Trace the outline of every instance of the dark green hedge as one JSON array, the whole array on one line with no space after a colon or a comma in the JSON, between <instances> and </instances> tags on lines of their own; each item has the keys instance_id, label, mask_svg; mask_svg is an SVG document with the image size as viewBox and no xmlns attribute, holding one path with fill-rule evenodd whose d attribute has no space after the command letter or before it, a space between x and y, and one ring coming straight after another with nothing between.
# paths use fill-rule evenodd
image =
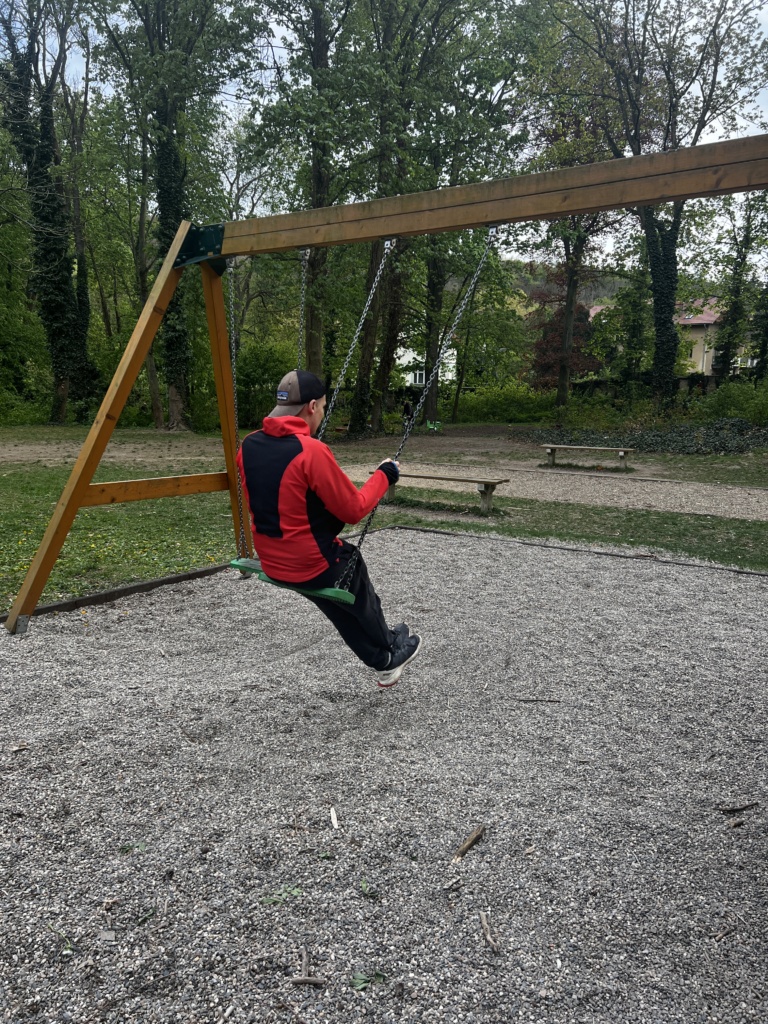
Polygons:
<instances>
[{"instance_id":1,"label":"dark green hedge","mask_svg":"<svg viewBox=\"0 0 768 1024\"><path fill-rule=\"evenodd\" d=\"M627 446L643 452L662 452L676 454L738 454L768 447L768 427L757 427L745 419L726 418L703 424L684 424L655 429L601 431L556 427L530 430L531 439L539 443L579 444L612 447Z\"/></svg>"}]
</instances>

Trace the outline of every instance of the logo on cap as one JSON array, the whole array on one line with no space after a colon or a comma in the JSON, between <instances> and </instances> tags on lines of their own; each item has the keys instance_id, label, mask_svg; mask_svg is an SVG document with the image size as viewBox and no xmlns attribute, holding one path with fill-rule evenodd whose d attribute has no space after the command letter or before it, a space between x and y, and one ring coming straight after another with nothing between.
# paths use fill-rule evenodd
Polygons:
<instances>
[{"instance_id":1,"label":"logo on cap","mask_svg":"<svg viewBox=\"0 0 768 1024\"><path fill-rule=\"evenodd\" d=\"M289 396L288 391L277 391L276 398L278 402L287 402Z\"/></svg>"}]
</instances>

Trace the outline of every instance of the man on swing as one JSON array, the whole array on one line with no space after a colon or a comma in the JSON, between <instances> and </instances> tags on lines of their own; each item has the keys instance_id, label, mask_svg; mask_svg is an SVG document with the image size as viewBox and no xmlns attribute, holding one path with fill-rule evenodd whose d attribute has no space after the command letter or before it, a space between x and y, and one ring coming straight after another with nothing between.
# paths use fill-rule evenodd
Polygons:
<instances>
[{"instance_id":1,"label":"man on swing","mask_svg":"<svg viewBox=\"0 0 768 1024\"><path fill-rule=\"evenodd\" d=\"M316 438L326 407L325 385L315 374L297 368L282 378L277 393L277 405L263 421L263 428L244 437L237 459L250 516L255 548L265 574L277 581L305 588L336 587L357 548L337 536L343 525L359 523L375 506L399 475L399 464L387 458L359 490L345 474L326 445ZM387 688L396 684L405 666L417 656L422 640L403 623L389 629L361 554L356 554L349 589L356 601L349 605L314 596L308 598L325 614L354 653L376 672L378 687Z\"/></svg>"}]
</instances>

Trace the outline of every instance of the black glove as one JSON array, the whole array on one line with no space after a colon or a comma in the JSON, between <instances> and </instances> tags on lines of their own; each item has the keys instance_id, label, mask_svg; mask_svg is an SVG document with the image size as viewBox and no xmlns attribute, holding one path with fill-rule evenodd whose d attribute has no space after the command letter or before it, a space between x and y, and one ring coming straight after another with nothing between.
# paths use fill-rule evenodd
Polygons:
<instances>
[{"instance_id":1,"label":"black glove","mask_svg":"<svg viewBox=\"0 0 768 1024\"><path fill-rule=\"evenodd\" d=\"M378 469L384 472L390 484L394 484L398 481L400 473L399 474L399 469L395 462L391 461L388 461L381 464Z\"/></svg>"}]
</instances>

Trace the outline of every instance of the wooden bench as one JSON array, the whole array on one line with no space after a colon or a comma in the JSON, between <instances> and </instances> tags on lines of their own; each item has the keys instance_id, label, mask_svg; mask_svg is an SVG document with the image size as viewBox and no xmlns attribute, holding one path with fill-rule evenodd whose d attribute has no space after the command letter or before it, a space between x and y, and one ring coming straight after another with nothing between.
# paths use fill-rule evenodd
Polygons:
<instances>
[{"instance_id":1,"label":"wooden bench","mask_svg":"<svg viewBox=\"0 0 768 1024\"><path fill-rule=\"evenodd\" d=\"M498 485L509 481L510 478L484 479L400 472L400 480L409 479L444 481L455 483L462 483L475 484L480 495L481 513L488 515L491 511L493 493ZM387 499L392 499L395 495L396 484L391 484L386 494Z\"/></svg>"},{"instance_id":2,"label":"wooden bench","mask_svg":"<svg viewBox=\"0 0 768 1024\"><path fill-rule=\"evenodd\" d=\"M634 448L621 448L601 446L575 445L555 444L544 444L540 445L546 449L548 457L548 464L555 467L555 455L558 450L564 451L575 450L596 451L617 452L620 465L626 470L627 466L626 461L626 455L634 451Z\"/></svg>"}]
</instances>

